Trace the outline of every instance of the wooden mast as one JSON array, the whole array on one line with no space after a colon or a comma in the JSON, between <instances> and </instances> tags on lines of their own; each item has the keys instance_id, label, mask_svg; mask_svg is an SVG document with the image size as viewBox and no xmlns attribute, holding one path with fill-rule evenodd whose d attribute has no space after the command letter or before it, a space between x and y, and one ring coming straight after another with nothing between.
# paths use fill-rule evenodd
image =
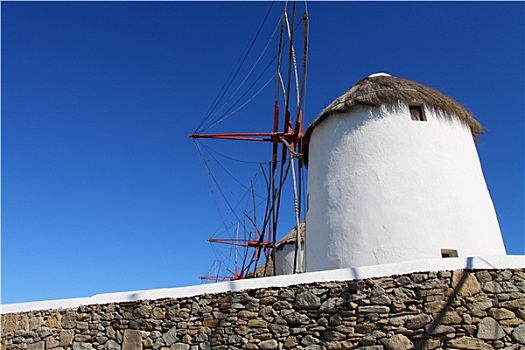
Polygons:
<instances>
[{"instance_id":1,"label":"wooden mast","mask_svg":"<svg viewBox=\"0 0 525 350\"><path fill-rule=\"evenodd\" d=\"M272 143L272 154L271 158L269 198L270 203L269 217L265 219L265 226L268 219L271 223L268 232L259 232L256 224L253 219L255 239L251 240L241 239L226 239L210 238L208 242L225 244L255 249L254 257L257 262L261 250L266 252L268 259L268 252L271 248L275 276L275 248L278 222L282 187L287 177L289 168L292 168L295 213L297 226L296 255L294 266L294 273L300 273L302 265L300 235L300 204L301 171L302 167L303 121L302 105L304 98L306 78L307 52L308 15L306 10L302 18L304 25L304 38L302 74L300 88L298 87L296 123L292 123L290 108L290 99L292 68L297 78L297 68L295 64L294 39L294 25L296 5L294 0L292 8L292 24L288 23L287 2L285 0L279 43L276 72L276 88L274 106L273 127L271 132L237 132L202 134L194 133L188 136L194 139L214 139L248 141L267 142ZM280 73L282 60L284 37L286 28L288 33L289 45L287 79L286 90ZM280 108L279 103L279 93L282 87L285 93L285 106L283 130L279 131ZM245 266L242 266L240 273L236 270L231 280L245 278ZM298 158L299 174L299 191L297 185L293 158ZM281 148L281 161L278 180L276 177L279 148ZM290 165L285 169L287 154L290 159ZM202 276L201 279L211 279Z\"/></svg>"}]
</instances>

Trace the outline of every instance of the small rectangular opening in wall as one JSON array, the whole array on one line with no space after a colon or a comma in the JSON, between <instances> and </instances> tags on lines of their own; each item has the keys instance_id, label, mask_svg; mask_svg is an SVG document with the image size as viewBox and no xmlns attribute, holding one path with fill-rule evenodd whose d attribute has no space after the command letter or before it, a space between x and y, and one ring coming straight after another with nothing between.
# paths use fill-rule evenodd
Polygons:
<instances>
[{"instance_id":1,"label":"small rectangular opening in wall","mask_svg":"<svg viewBox=\"0 0 525 350\"><path fill-rule=\"evenodd\" d=\"M451 249L441 249L441 254L442 258L454 258L458 257L458 253L457 250Z\"/></svg>"},{"instance_id":2,"label":"small rectangular opening in wall","mask_svg":"<svg viewBox=\"0 0 525 350\"><path fill-rule=\"evenodd\" d=\"M306 209L307 213L309 209L309 193L307 193L307 198Z\"/></svg>"},{"instance_id":3,"label":"small rectangular opening in wall","mask_svg":"<svg viewBox=\"0 0 525 350\"><path fill-rule=\"evenodd\" d=\"M409 105L409 109L411 117L412 120L415 121L426 121L426 120L422 106L414 105Z\"/></svg>"}]
</instances>

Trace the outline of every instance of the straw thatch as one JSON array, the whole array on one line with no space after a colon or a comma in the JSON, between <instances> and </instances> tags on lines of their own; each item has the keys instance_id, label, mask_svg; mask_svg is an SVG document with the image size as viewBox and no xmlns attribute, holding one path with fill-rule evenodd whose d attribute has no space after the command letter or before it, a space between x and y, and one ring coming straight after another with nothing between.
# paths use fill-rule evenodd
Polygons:
<instances>
[{"instance_id":1,"label":"straw thatch","mask_svg":"<svg viewBox=\"0 0 525 350\"><path fill-rule=\"evenodd\" d=\"M254 271L247 274L246 278L255 278L268 277L273 276L273 261L271 258L267 258L269 259L267 260L256 267Z\"/></svg>"},{"instance_id":2,"label":"straw thatch","mask_svg":"<svg viewBox=\"0 0 525 350\"><path fill-rule=\"evenodd\" d=\"M308 143L309 138L314 128L330 115L349 112L354 107L358 105L377 107L377 106L394 104L400 101L412 105L426 105L441 111L450 116L455 116L466 123L470 127L474 140L478 134L484 131L483 127L472 115L467 109L458 102L436 90L427 86L408 80L402 78L385 75L379 75L365 78L359 81L348 91L340 97L335 100L321 112L319 116L310 124L305 133L305 141Z\"/></svg>"},{"instance_id":3,"label":"straw thatch","mask_svg":"<svg viewBox=\"0 0 525 350\"><path fill-rule=\"evenodd\" d=\"M282 249L284 245L297 242L296 241L297 233L297 227L294 227L290 232L286 234L283 238L276 243L276 249ZM301 242L304 242L305 236L305 221L303 220L300 224Z\"/></svg>"},{"instance_id":4,"label":"straw thatch","mask_svg":"<svg viewBox=\"0 0 525 350\"><path fill-rule=\"evenodd\" d=\"M273 276L273 261L270 257L267 261L260 263L254 271L249 273L245 278L256 278ZM283 248L287 244L295 243L297 235L297 229L295 226L291 231L286 234L283 238L276 243L275 249L279 250ZM304 220L300 224L301 240L304 244L305 234L305 222Z\"/></svg>"}]
</instances>

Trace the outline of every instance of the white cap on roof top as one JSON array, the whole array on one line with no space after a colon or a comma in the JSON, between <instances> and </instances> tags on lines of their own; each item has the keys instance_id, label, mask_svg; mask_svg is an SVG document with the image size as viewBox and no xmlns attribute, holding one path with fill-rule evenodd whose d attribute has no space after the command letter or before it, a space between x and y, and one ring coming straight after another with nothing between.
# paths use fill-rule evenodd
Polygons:
<instances>
[{"instance_id":1,"label":"white cap on roof top","mask_svg":"<svg viewBox=\"0 0 525 350\"><path fill-rule=\"evenodd\" d=\"M367 77L375 77L382 76L386 76L390 77L391 75L387 73L381 72L377 73L371 74Z\"/></svg>"}]
</instances>

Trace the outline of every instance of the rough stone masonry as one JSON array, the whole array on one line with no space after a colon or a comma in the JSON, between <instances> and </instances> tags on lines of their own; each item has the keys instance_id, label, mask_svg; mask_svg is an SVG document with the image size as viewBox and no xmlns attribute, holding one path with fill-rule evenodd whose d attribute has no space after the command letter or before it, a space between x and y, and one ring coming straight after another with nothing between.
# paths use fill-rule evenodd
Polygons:
<instances>
[{"instance_id":1,"label":"rough stone masonry","mask_svg":"<svg viewBox=\"0 0 525 350\"><path fill-rule=\"evenodd\" d=\"M361 350L450 349L525 349L525 269L502 269L497 270L464 270L417 273L361 280L293 285L285 288L269 288L194 296L185 298L149 300L80 306L76 308L27 312L1 315L1 349L53 350L139 350L272 349L357 349Z\"/></svg>"}]
</instances>

